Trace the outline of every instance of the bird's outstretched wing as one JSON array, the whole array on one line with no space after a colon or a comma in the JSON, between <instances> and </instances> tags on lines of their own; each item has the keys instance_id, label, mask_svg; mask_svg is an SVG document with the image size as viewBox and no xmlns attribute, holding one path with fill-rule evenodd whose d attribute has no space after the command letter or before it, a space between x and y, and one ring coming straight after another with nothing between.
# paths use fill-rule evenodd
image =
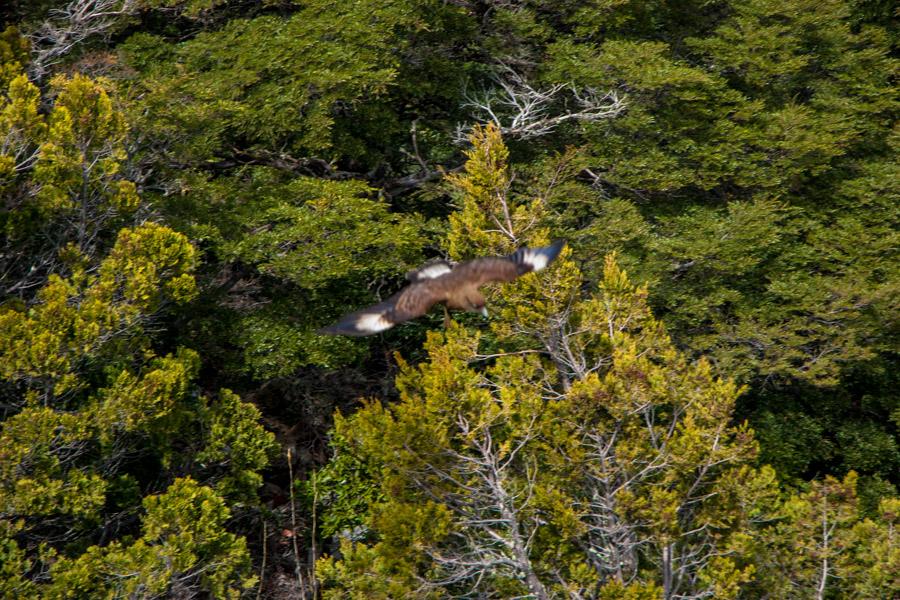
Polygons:
<instances>
[{"instance_id":1,"label":"bird's outstretched wing","mask_svg":"<svg viewBox=\"0 0 900 600\"><path fill-rule=\"evenodd\" d=\"M541 270L557 257L564 245L564 241L558 241L549 246L538 248L521 248L509 256L480 258L454 265L445 261L434 262L406 275L412 284L387 300L347 315L334 325L321 330L317 333L356 336L371 335L388 329L399 323L422 316L436 303L445 302L452 307L467 307L464 301L478 294L477 289L481 284L497 281L511 281L526 273Z\"/></svg>"},{"instance_id":2,"label":"bird's outstretched wing","mask_svg":"<svg viewBox=\"0 0 900 600\"><path fill-rule=\"evenodd\" d=\"M506 257L490 257L474 259L461 264L454 268L449 277L471 285L479 286L489 282L509 282L526 273L539 271L543 269L558 256L565 244L561 239L549 246L536 248L520 248L512 254Z\"/></svg>"},{"instance_id":3,"label":"bird's outstretched wing","mask_svg":"<svg viewBox=\"0 0 900 600\"><path fill-rule=\"evenodd\" d=\"M559 254L565 245L565 240L558 240L549 246L537 248L532 248L522 247L507 258L516 265L518 275L522 275L534 271L541 271L551 263Z\"/></svg>"},{"instance_id":4,"label":"bird's outstretched wing","mask_svg":"<svg viewBox=\"0 0 900 600\"><path fill-rule=\"evenodd\" d=\"M413 271L409 271L406 275L407 280L413 283L420 282L430 279L434 279L442 276L450 272L454 268L455 264L445 260L438 260L429 263Z\"/></svg>"},{"instance_id":5,"label":"bird's outstretched wing","mask_svg":"<svg viewBox=\"0 0 900 600\"><path fill-rule=\"evenodd\" d=\"M426 314L431 307L444 299L441 289L430 284L431 280L426 278L421 282L412 284L390 298L382 302L347 315L334 325L322 329L317 332L323 334L358 336L370 335L384 331L398 324Z\"/></svg>"}]
</instances>

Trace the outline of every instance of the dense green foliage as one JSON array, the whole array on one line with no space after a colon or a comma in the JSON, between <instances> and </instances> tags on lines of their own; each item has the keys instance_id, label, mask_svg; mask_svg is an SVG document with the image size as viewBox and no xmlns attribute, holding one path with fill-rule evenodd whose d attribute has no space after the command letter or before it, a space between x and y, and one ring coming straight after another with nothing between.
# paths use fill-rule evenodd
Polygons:
<instances>
[{"instance_id":1,"label":"dense green foliage","mask_svg":"<svg viewBox=\"0 0 900 600\"><path fill-rule=\"evenodd\" d=\"M205 589L220 597L250 583L250 557L244 539L222 529L232 507L255 501L262 470L274 448L272 436L258 425L259 411L224 388L212 399L196 386L201 357L185 347L168 351L154 343L153 322L168 306L189 303L196 295L196 251L184 235L156 222L127 222L140 208L135 184L121 176L127 127L101 84L81 76L54 79L52 106L45 117L39 109L40 91L21 74L12 79L2 107L7 144L5 240L12 252L4 255L6 301L0 311L0 365L4 418L0 432L0 511L7 578L1 583L5 597L87 597L155 594L178 587ZM143 536L133 540L139 523Z\"/></svg>"},{"instance_id":2,"label":"dense green foliage","mask_svg":"<svg viewBox=\"0 0 900 600\"><path fill-rule=\"evenodd\" d=\"M857 0L563 1L15 0L0 8L0 476L0 597L306 597L347 598L890 598L900 589L900 549L896 537L900 459L900 290L896 32L891 2ZM462 315L444 331L436 314L366 339L318 336L316 329L401 287L404 272L435 256L460 260L561 238L569 245L551 269L487 291L491 319Z\"/></svg>"}]
</instances>

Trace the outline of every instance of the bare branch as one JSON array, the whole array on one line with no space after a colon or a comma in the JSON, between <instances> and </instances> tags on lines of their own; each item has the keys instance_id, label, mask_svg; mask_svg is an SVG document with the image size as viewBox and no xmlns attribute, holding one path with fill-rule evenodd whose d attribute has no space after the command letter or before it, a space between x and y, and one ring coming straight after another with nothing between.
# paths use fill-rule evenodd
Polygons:
<instances>
[{"instance_id":1,"label":"bare branch","mask_svg":"<svg viewBox=\"0 0 900 600\"><path fill-rule=\"evenodd\" d=\"M467 94L465 106L472 109L477 120L493 122L505 137L523 140L544 136L550 133L560 125L568 121L591 122L614 118L624 111L626 104L615 90L604 92L591 88L579 88L570 83L553 85L544 89L536 89L520 74L505 64L501 64L499 71L494 78L495 87L473 96ZM455 137L456 143L465 143L469 125L458 125Z\"/></svg>"},{"instance_id":2,"label":"bare branch","mask_svg":"<svg viewBox=\"0 0 900 600\"><path fill-rule=\"evenodd\" d=\"M492 427L499 425L502 419L473 423L463 414L457 414L456 422L462 447L445 451L441 466L432 461L425 463L423 472L412 475L418 487L428 495L437 498L454 513L456 524L450 543L425 550L440 568L441 576L428 582L429 587L444 588L451 585L461 585L470 589L469 595L476 593L486 575L502 575L522 580L530 593L527 597L543 599L550 598L549 593L534 568L530 554L535 534L542 522L531 505L537 469L528 465L521 453L534 438L537 415L523 429L522 435L501 444L494 437ZM450 485L450 489L433 489L435 477ZM514 473L525 472L524 480Z\"/></svg>"},{"instance_id":3,"label":"bare branch","mask_svg":"<svg viewBox=\"0 0 900 600\"><path fill-rule=\"evenodd\" d=\"M50 10L49 19L29 35L33 51L32 61L29 68L33 81L42 81L54 66L58 64L78 46L88 39L94 37L105 37L111 34L126 18L137 14L141 0L73 0L63 8Z\"/></svg>"}]
</instances>

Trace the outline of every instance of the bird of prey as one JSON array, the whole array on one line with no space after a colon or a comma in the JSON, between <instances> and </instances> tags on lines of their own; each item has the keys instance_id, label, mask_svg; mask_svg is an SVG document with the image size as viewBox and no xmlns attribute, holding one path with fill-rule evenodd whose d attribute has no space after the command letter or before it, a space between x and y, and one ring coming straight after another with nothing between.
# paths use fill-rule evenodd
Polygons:
<instances>
[{"instance_id":1,"label":"bird of prey","mask_svg":"<svg viewBox=\"0 0 900 600\"><path fill-rule=\"evenodd\" d=\"M334 325L320 330L320 334L359 336L371 335L389 329L395 325L425 315L435 304L443 304L447 308L480 313L486 317L485 300L478 287L490 282L509 282L526 273L541 270L557 257L564 245L564 241L558 241L549 246L537 248L520 248L509 256L479 258L456 264L444 261L434 262L407 274L409 285L385 301L347 315Z\"/></svg>"}]
</instances>

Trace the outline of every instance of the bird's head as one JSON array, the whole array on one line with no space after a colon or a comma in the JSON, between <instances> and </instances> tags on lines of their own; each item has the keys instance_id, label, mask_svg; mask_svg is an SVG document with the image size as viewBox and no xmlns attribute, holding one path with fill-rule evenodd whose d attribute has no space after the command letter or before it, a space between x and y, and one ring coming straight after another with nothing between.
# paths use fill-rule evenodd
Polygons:
<instances>
[{"instance_id":1,"label":"bird's head","mask_svg":"<svg viewBox=\"0 0 900 600\"><path fill-rule=\"evenodd\" d=\"M481 314L484 317L488 317L488 312L484 300L479 300L469 301L469 306L467 310L470 312L477 313Z\"/></svg>"}]
</instances>

